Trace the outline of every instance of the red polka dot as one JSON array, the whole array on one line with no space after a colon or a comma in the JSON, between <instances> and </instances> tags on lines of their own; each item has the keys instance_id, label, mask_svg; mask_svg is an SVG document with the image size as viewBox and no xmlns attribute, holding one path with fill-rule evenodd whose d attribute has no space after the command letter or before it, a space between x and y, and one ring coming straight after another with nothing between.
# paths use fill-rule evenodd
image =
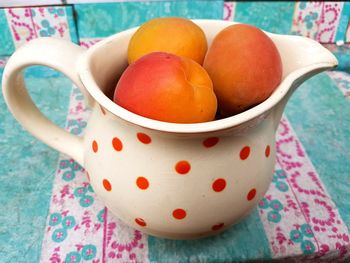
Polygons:
<instances>
[{"instance_id":1,"label":"red polka dot","mask_svg":"<svg viewBox=\"0 0 350 263\"><path fill-rule=\"evenodd\" d=\"M123 145L120 139L116 137L115 136L112 140L112 144L114 149L117 151L121 151L123 147Z\"/></svg>"},{"instance_id":2,"label":"red polka dot","mask_svg":"<svg viewBox=\"0 0 350 263\"><path fill-rule=\"evenodd\" d=\"M213 225L212 228L213 231L217 231L221 229L222 227L223 229L224 223L218 223L220 224Z\"/></svg>"},{"instance_id":3,"label":"red polka dot","mask_svg":"<svg viewBox=\"0 0 350 263\"><path fill-rule=\"evenodd\" d=\"M212 137L208 138L203 141L203 145L208 148L212 147L216 145L218 143L219 139L218 137Z\"/></svg>"},{"instance_id":4,"label":"red polka dot","mask_svg":"<svg viewBox=\"0 0 350 263\"><path fill-rule=\"evenodd\" d=\"M215 192L220 192L224 190L226 186L226 182L225 179L224 179L221 178L217 179L213 182L212 187Z\"/></svg>"},{"instance_id":5,"label":"red polka dot","mask_svg":"<svg viewBox=\"0 0 350 263\"><path fill-rule=\"evenodd\" d=\"M136 181L136 185L141 189L144 190L148 188L149 186L149 181L144 177L138 177Z\"/></svg>"},{"instance_id":6,"label":"red polka dot","mask_svg":"<svg viewBox=\"0 0 350 263\"><path fill-rule=\"evenodd\" d=\"M144 133L137 133L137 137L139 141L145 144L147 144L151 143L151 137Z\"/></svg>"},{"instance_id":7,"label":"red polka dot","mask_svg":"<svg viewBox=\"0 0 350 263\"><path fill-rule=\"evenodd\" d=\"M191 167L189 162L184 160L181 161L179 161L175 166L175 171L176 169L177 173L182 174L186 174L190 171Z\"/></svg>"},{"instance_id":8,"label":"red polka dot","mask_svg":"<svg viewBox=\"0 0 350 263\"><path fill-rule=\"evenodd\" d=\"M180 209L175 209L173 212L173 217L176 219L180 220L185 218L186 216L186 211L182 209L178 208Z\"/></svg>"},{"instance_id":9,"label":"red polka dot","mask_svg":"<svg viewBox=\"0 0 350 263\"><path fill-rule=\"evenodd\" d=\"M250 201L256 196L256 189L254 188L252 189L251 189L247 195L247 200Z\"/></svg>"},{"instance_id":10,"label":"red polka dot","mask_svg":"<svg viewBox=\"0 0 350 263\"><path fill-rule=\"evenodd\" d=\"M112 186L110 182L108 181L110 180L104 179L103 181L103 185L106 191L111 191L112 190Z\"/></svg>"},{"instance_id":11,"label":"red polka dot","mask_svg":"<svg viewBox=\"0 0 350 263\"><path fill-rule=\"evenodd\" d=\"M145 221L141 218L135 218L135 222L139 225L143 227L145 227L147 225Z\"/></svg>"},{"instance_id":12,"label":"red polka dot","mask_svg":"<svg viewBox=\"0 0 350 263\"><path fill-rule=\"evenodd\" d=\"M268 144L265 149L265 156L268 157L270 156L270 147Z\"/></svg>"},{"instance_id":13,"label":"red polka dot","mask_svg":"<svg viewBox=\"0 0 350 263\"><path fill-rule=\"evenodd\" d=\"M246 146L242 148L240 152L240 156L241 160L244 160L248 158L250 153L250 147L248 146Z\"/></svg>"},{"instance_id":14,"label":"red polka dot","mask_svg":"<svg viewBox=\"0 0 350 263\"><path fill-rule=\"evenodd\" d=\"M94 139L92 143L92 149L94 153L95 151L95 154L98 150L98 145L96 141Z\"/></svg>"},{"instance_id":15,"label":"red polka dot","mask_svg":"<svg viewBox=\"0 0 350 263\"><path fill-rule=\"evenodd\" d=\"M100 105L99 104L102 114L105 115L106 115L106 112L104 108Z\"/></svg>"}]
</instances>

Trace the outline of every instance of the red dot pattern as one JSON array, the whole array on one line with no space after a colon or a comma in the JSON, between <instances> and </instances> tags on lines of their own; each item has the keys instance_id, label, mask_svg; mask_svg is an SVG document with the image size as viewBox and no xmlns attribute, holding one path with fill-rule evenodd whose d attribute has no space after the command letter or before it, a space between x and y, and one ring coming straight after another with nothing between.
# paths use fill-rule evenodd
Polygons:
<instances>
[{"instance_id":1,"label":"red dot pattern","mask_svg":"<svg viewBox=\"0 0 350 263\"><path fill-rule=\"evenodd\" d=\"M270 155L270 145L267 145L265 149L265 156L268 158Z\"/></svg>"},{"instance_id":2,"label":"red dot pattern","mask_svg":"<svg viewBox=\"0 0 350 263\"><path fill-rule=\"evenodd\" d=\"M175 171L179 174L185 174L189 173L191 169L191 165L189 161L185 160L180 160L175 165ZM219 178L214 180L212 184L212 190L215 192L221 192L225 190L227 183L224 178ZM150 186L149 180L145 177L140 176L136 180L136 186L141 190L147 190ZM181 220L187 217L187 213L183 208L178 208L172 211L172 215L174 219ZM215 137L206 138L202 143L204 147L209 148L215 146L219 142L219 138ZM137 133L137 137L138 141L144 144L149 144L153 141L150 136L144 133ZM123 142L117 137L112 138L112 145L114 150L118 151L122 151L123 147ZM240 152L240 159L245 160L249 157L251 150L250 146L244 146ZM103 179L102 184L105 190L109 192L112 191L112 185L108 179ZM257 192L255 188L252 188L247 194L246 199L249 201L253 200L256 196ZM135 218L135 223L142 227L148 226L144 219L140 218ZM218 231L224 227L224 223L217 223L211 227L212 231ZM97 141L93 139L91 145L93 152L97 153L99 149ZM271 152L270 145L267 145L265 149L265 157L268 158ZM86 172L87 177L90 182L90 177L88 172ZM103 109L101 106L101 110Z\"/></svg>"},{"instance_id":3,"label":"red dot pattern","mask_svg":"<svg viewBox=\"0 0 350 263\"><path fill-rule=\"evenodd\" d=\"M217 137L212 137L205 139L203 142L204 147L209 148L213 147L214 146L219 142L219 138Z\"/></svg>"},{"instance_id":4,"label":"red dot pattern","mask_svg":"<svg viewBox=\"0 0 350 263\"><path fill-rule=\"evenodd\" d=\"M176 208L173 212L173 214L172 212L174 218L179 220L184 219L187 215L186 211L184 209L178 208L177 210Z\"/></svg>"},{"instance_id":5,"label":"red dot pattern","mask_svg":"<svg viewBox=\"0 0 350 263\"><path fill-rule=\"evenodd\" d=\"M97 153L98 149L98 144L95 139L94 141L93 139L92 144L92 148L93 152Z\"/></svg>"},{"instance_id":6,"label":"red dot pattern","mask_svg":"<svg viewBox=\"0 0 350 263\"><path fill-rule=\"evenodd\" d=\"M144 227L147 225L145 221L141 218L135 218L135 221L139 226Z\"/></svg>"},{"instance_id":7,"label":"red dot pattern","mask_svg":"<svg viewBox=\"0 0 350 263\"><path fill-rule=\"evenodd\" d=\"M138 177L136 181L136 184L138 188L142 190L146 190L149 186L149 181L144 177Z\"/></svg>"},{"instance_id":8,"label":"red dot pattern","mask_svg":"<svg viewBox=\"0 0 350 263\"><path fill-rule=\"evenodd\" d=\"M175 166L175 169L177 173L182 174L186 174L190 171L191 167L190 163L188 161L184 160L177 162Z\"/></svg>"},{"instance_id":9,"label":"red dot pattern","mask_svg":"<svg viewBox=\"0 0 350 263\"><path fill-rule=\"evenodd\" d=\"M121 141L118 137L114 137L112 140L112 143L114 150L118 151L122 151L123 147L123 145Z\"/></svg>"},{"instance_id":10,"label":"red dot pattern","mask_svg":"<svg viewBox=\"0 0 350 263\"><path fill-rule=\"evenodd\" d=\"M250 190L247 195L247 200L249 201L253 200L256 195L256 189L254 188Z\"/></svg>"},{"instance_id":11,"label":"red dot pattern","mask_svg":"<svg viewBox=\"0 0 350 263\"><path fill-rule=\"evenodd\" d=\"M249 146L245 146L241 149L240 154L240 158L241 160L245 160L249 157L250 153L250 148Z\"/></svg>"},{"instance_id":12,"label":"red dot pattern","mask_svg":"<svg viewBox=\"0 0 350 263\"><path fill-rule=\"evenodd\" d=\"M213 225L212 228L213 231L217 231L223 228L224 227L224 223L218 223L220 224Z\"/></svg>"},{"instance_id":13,"label":"red dot pattern","mask_svg":"<svg viewBox=\"0 0 350 263\"><path fill-rule=\"evenodd\" d=\"M150 144L152 140L150 136L144 133L140 133L142 132L138 133L137 132L137 137L140 142L144 144Z\"/></svg>"},{"instance_id":14,"label":"red dot pattern","mask_svg":"<svg viewBox=\"0 0 350 263\"><path fill-rule=\"evenodd\" d=\"M103 182L103 187L104 187L107 192L108 190L108 192L112 190L112 186L110 182L108 181L110 180L104 179Z\"/></svg>"},{"instance_id":15,"label":"red dot pattern","mask_svg":"<svg viewBox=\"0 0 350 263\"><path fill-rule=\"evenodd\" d=\"M213 182L212 187L215 192L220 192L224 190L226 186L226 182L225 179L224 179L221 178L217 179Z\"/></svg>"}]
</instances>

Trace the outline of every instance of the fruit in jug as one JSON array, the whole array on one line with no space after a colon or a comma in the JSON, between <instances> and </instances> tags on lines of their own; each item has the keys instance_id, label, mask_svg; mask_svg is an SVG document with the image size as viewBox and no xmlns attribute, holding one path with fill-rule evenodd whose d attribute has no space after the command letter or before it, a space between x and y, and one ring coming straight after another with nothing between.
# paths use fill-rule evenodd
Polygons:
<instances>
[{"instance_id":1,"label":"fruit in jug","mask_svg":"<svg viewBox=\"0 0 350 263\"><path fill-rule=\"evenodd\" d=\"M176 123L194 123L212 121L215 117L217 106L217 101L213 89L212 82L209 76L202 66L190 59L163 52L154 52L144 56L128 66L117 83L114 95L114 102L120 106L132 112L142 116L157 120Z\"/></svg>"},{"instance_id":2,"label":"fruit in jug","mask_svg":"<svg viewBox=\"0 0 350 263\"><path fill-rule=\"evenodd\" d=\"M282 64L279 52L272 40L259 28L245 24L236 24L227 27L217 34L208 50L203 66L207 71L213 82L214 90L218 100L219 110L224 117L231 116L246 110L268 98L280 83L282 78Z\"/></svg>"},{"instance_id":3,"label":"fruit in jug","mask_svg":"<svg viewBox=\"0 0 350 263\"><path fill-rule=\"evenodd\" d=\"M128 50L128 59L129 65L144 55L149 53L158 51L170 53L192 59L201 65L207 51L207 42L206 37L202 29L192 21L188 19L177 17L164 17L162 18L158 18L152 19L141 25L137 31L133 35L129 43Z\"/></svg>"}]
</instances>

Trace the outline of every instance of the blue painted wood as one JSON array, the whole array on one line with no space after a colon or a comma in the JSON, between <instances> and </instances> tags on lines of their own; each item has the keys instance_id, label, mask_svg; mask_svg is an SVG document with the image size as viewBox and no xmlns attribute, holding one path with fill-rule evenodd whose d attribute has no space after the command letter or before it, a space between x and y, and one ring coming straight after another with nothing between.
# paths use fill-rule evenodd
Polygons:
<instances>
[{"instance_id":1,"label":"blue painted wood","mask_svg":"<svg viewBox=\"0 0 350 263\"><path fill-rule=\"evenodd\" d=\"M15 262L39 262L41 251L41 247L50 201L53 178L57 165L59 153L39 141L22 128L15 120L9 112L2 96L0 96L0 186L0 262L8 263ZM63 77L55 78L42 78L28 77L26 81L32 97L42 111L54 122L63 127L67 113L71 83L68 79Z\"/></svg>"},{"instance_id":2,"label":"blue painted wood","mask_svg":"<svg viewBox=\"0 0 350 263\"><path fill-rule=\"evenodd\" d=\"M346 32L349 25L350 15L350 2L345 2L343 6L343 8L339 22L335 38L335 42L341 41L345 42L346 40Z\"/></svg>"},{"instance_id":3,"label":"blue painted wood","mask_svg":"<svg viewBox=\"0 0 350 263\"><path fill-rule=\"evenodd\" d=\"M241 2L237 2L234 20L238 22L254 25L260 28L269 32L283 34L290 34L295 5L295 2L259 2L259 3L247 1L243 1Z\"/></svg>"},{"instance_id":4,"label":"blue painted wood","mask_svg":"<svg viewBox=\"0 0 350 263\"><path fill-rule=\"evenodd\" d=\"M178 1L144 2L121 2L117 3L83 4L78 4L74 6L77 13L78 20L77 21L78 33L80 38L97 38L106 37L129 28L137 26L152 18L164 16L179 16L194 19L223 19L223 0L206 0L200 1L196 0L194 1Z\"/></svg>"},{"instance_id":5,"label":"blue painted wood","mask_svg":"<svg viewBox=\"0 0 350 263\"><path fill-rule=\"evenodd\" d=\"M6 15L4 9L0 9L0 56L9 55L13 53L15 49L15 48L14 44L12 40L12 36L8 25Z\"/></svg>"}]
</instances>

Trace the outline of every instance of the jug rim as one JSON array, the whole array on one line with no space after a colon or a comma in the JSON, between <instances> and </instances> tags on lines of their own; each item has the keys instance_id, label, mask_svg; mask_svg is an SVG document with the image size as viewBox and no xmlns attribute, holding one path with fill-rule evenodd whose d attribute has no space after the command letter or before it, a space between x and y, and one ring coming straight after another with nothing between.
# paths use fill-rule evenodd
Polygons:
<instances>
[{"instance_id":1,"label":"jug rim","mask_svg":"<svg viewBox=\"0 0 350 263\"><path fill-rule=\"evenodd\" d=\"M103 46L116 39L125 36L129 36L136 31L138 27L134 27L107 37L88 49L83 55L78 62L78 73L81 80L88 92L98 104L111 113L127 122L149 129L166 132L183 134L200 133L206 133L229 129L242 124L258 117L271 109L279 103L287 94L294 81L313 69L330 68L336 66L336 62L332 63L326 62L313 64L307 67L304 67L294 71L286 76L267 99L258 104L253 107L232 116L207 122L195 123L174 123L161 121L148 118L134 113L116 104L102 92L95 80L91 71L90 65L94 52ZM194 19L193 21L202 28L209 25L219 27L223 27L239 23L232 21L202 19ZM280 36L299 37L299 36L276 34L264 31L269 37Z\"/></svg>"}]
</instances>

